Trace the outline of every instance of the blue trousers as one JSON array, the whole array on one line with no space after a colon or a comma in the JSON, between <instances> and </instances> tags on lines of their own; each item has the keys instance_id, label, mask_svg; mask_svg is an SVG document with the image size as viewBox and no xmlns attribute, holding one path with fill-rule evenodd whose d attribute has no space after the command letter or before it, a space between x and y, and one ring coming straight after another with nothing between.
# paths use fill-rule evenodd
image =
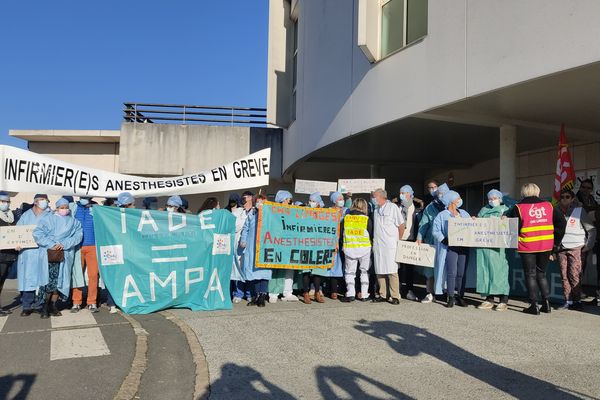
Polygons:
<instances>
[{"instance_id":1,"label":"blue trousers","mask_svg":"<svg viewBox=\"0 0 600 400\"><path fill-rule=\"evenodd\" d=\"M269 281L265 279L260 279L262 280L254 280L250 282L249 282L251 287L252 297L255 297L259 294L264 294L268 293L268 283Z\"/></svg>"},{"instance_id":2,"label":"blue trousers","mask_svg":"<svg viewBox=\"0 0 600 400\"><path fill-rule=\"evenodd\" d=\"M457 247L448 247L445 264L445 269L447 277L447 293L449 297L454 295L455 289L461 297L464 295L464 280L469 248Z\"/></svg>"},{"instance_id":3,"label":"blue trousers","mask_svg":"<svg viewBox=\"0 0 600 400\"><path fill-rule=\"evenodd\" d=\"M249 282L237 281L231 281L231 289L232 297L243 298L250 298L251 296L251 292Z\"/></svg>"},{"instance_id":4,"label":"blue trousers","mask_svg":"<svg viewBox=\"0 0 600 400\"><path fill-rule=\"evenodd\" d=\"M35 297L35 291L22 291L21 294L21 298L22 306L23 310L29 310L37 308L38 307L34 307Z\"/></svg>"}]
</instances>

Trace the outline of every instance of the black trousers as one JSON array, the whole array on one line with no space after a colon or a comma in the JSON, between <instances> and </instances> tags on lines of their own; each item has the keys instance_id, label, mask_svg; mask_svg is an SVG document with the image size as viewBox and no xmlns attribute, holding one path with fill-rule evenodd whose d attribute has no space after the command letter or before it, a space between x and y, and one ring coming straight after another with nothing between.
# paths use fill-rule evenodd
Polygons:
<instances>
[{"instance_id":1,"label":"black trousers","mask_svg":"<svg viewBox=\"0 0 600 400\"><path fill-rule=\"evenodd\" d=\"M526 284L528 291L530 303L534 303L537 302L538 290L540 291L543 300L547 300L549 295L549 286L546 277L546 270L551 252L532 253L520 253L522 263L526 278Z\"/></svg>"},{"instance_id":2,"label":"black trousers","mask_svg":"<svg viewBox=\"0 0 600 400\"><path fill-rule=\"evenodd\" d=\"M8 263L2 262L0 262L0 293L2 292L3 286L8 275L12 262Z\"/></svg>"}]
</instances>

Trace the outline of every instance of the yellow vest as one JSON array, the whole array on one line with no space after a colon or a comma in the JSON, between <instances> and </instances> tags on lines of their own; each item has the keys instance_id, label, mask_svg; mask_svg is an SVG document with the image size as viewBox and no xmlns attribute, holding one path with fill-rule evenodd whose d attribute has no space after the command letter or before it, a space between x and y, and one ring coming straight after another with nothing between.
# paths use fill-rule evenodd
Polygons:
<instances>
[{"instance_id":1,"label":"yellow vest","mask_svg":"<svg viewBox=\"0 0 600 400\"><path fill-rule=\"evenodd\" d=\"M368 217L363 215L346 215L344 218L344 233L343 242L344 248L361 248L370 247L371 245L369 234L367 229Z\"/></svg>"}]
</instances>

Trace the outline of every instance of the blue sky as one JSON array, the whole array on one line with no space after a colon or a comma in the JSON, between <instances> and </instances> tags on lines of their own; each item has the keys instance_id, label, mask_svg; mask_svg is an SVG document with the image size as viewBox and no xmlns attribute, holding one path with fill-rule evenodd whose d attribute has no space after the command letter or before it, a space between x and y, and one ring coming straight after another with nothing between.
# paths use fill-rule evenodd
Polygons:
<instances>
[{"instance_id":1,"label":"blue sky","mask_svg":"<svg viewBox=\"0 0 600 400\"><path fill-rule=\"evenodd\" d=\"M99 0L93 1L69 0L0 0L0 143L24 147L26 142L8 137L8 129L119 129L124 101L264 107L266 103L266 85L268 0L162 0Z\"/></svg>"}]
</instances>

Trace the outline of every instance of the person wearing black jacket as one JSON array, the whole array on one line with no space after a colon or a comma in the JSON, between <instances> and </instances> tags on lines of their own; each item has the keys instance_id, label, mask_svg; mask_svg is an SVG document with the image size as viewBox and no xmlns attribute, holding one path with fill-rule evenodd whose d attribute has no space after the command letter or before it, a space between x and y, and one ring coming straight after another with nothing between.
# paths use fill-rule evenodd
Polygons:
<instances>
[{"instance_id":1,"label":"person wearing black jacket","mask_svg":"<svg viewBox=\"0 0 600 400\"><path fill-rule=\"evenodd\" d=\"M550 313L551 309L549 301L549 287L546 275L546 268L549 262L552 252L558 249L565 233L566 223L565 218L547 201L539 198L540 190L536 184L529 183L524 185L521 190L522 200L508 212L508 218L519 218L519 241L518 248L526 278L526 284L529 296L530 306L522 311L528 314L539 315L540 311L546 313ZM538 289L541 293L542 305L538 310L537 303ZM553 235L553 242L547 237Z\"/></svg>"},{"instance_id":2,"label":"person wearing black jacket","mask_svg":"<svg viewBox=\"0 0 600 400\"><path fill-rule=\"evenodd\" d=\"M17 259L18 255L18 251L11 249L6 249L4 250L0 250L0 294L1 294L5 281L9 273L10 268ZM12 226L16 224L17 220L12 210L10 210L10 197L8 193L4 192L0 192L0 226ZM11 310L5 310L0 307L0 317L11 314Z\"/></svg>"}]
</instances>

